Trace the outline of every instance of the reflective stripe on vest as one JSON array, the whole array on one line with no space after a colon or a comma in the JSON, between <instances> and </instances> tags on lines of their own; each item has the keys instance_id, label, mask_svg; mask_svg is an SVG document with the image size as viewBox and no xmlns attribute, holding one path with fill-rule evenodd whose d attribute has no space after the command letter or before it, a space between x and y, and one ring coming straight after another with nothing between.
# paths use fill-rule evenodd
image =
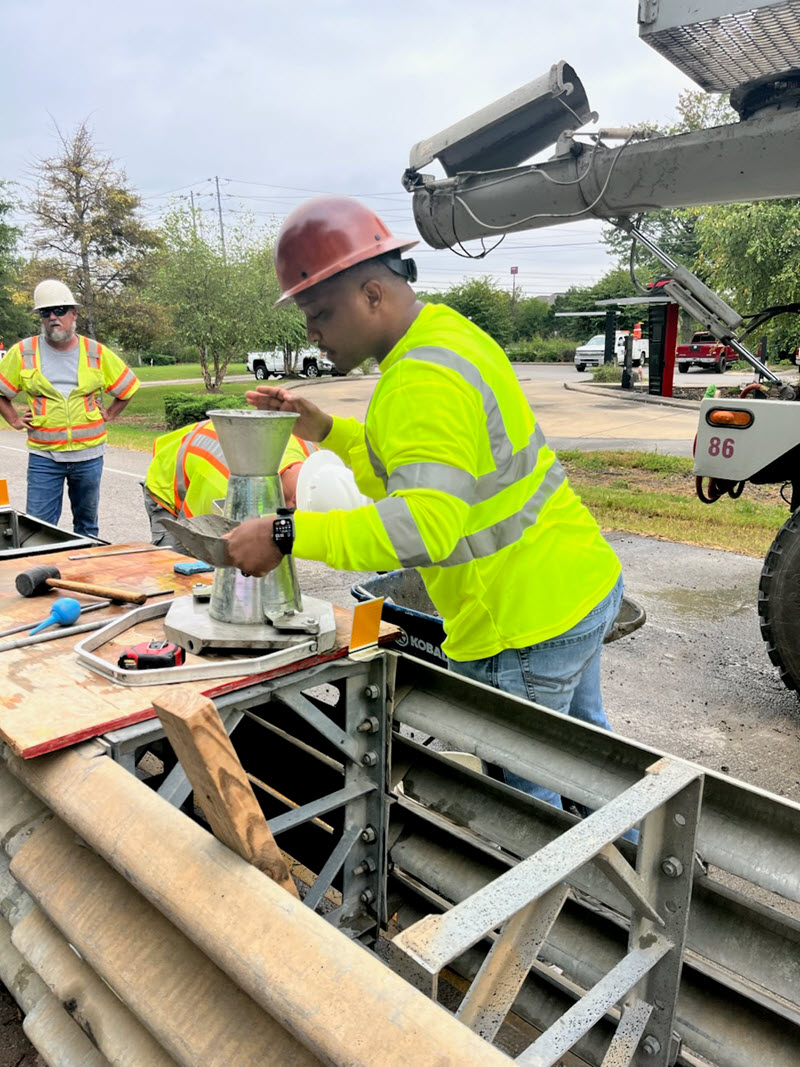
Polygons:
<instances>
[{"instance_id":1,"label":"reflective stripe on vest","mask_svg":"<svg viewBox=\"0 0 800 1067\"><path fill-rule=\"evenodd\" d=\"M535 471L545 438L537 423L525 447L515 452L507 434L500 409L494 394L475 365L457 354L445 349L424 346L401 357L437 364L457 373L480 394L485 415L491 453L497 468L476 478L457 467L439 463L422 463L399 466L389 476L365 434L367 450L374 473L383 483L388 494L403 490L426 488L446 493L469 505L482 503L529 476ZM536 490L519 511L484 529L460 538L452 552L445 560L433 561L428 554L405 498L389 496L376 504L398 558L404 566L453 566L489 556L519 540L527 529L536 522L543 508L566 480L566 475L558 460L554 459Z\"/></svg>"},{"instance_id":2,"label":"reflective stripe on vest","mask_svg":"<svg viewBox=\"0 0 800 1067\"><path fill-rule=\"evenodd\" d=\"M177 512L181 511L188 489L189 484L186 472L186 459L191 452L201 456L218 467L223 468L228 471L223 452L215 431L208 421L206 422L198 424L195 430L188 434L180 446L176 457L174 491L174 505Z\"/></svg>"}]
</instances>

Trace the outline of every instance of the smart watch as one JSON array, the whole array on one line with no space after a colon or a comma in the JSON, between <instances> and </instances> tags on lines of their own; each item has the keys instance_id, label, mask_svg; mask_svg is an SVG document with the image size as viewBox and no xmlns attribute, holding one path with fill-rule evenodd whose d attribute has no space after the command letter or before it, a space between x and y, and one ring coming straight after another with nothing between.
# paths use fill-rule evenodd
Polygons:
<instances>
[{"instance_id":1,"label":"smart watch","mask_svg":"<svg viewBox=\"0 0 800 1067\"><path fill-rule=\"evenodd\" d=\"M277 509L276 517L273 524L272 538L275 544L284 556L291 554L294 541L294 526L293 515L294 509L282 507Z\"/></svg>"}]
</instances>

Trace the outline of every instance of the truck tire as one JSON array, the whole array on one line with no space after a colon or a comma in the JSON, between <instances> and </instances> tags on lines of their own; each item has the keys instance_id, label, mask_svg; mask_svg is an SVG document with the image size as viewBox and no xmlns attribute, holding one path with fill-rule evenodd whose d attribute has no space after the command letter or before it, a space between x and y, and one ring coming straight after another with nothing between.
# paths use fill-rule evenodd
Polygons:
<instances>
[{"instance_id":1,"label":"truck tire","mask_svg":"<svg viewBox=\"0 0 800 1067\"><path fill-rule=\"evenodd\" d=\"M256 380L266 380L267 376L267 372L266 367L262 364L257 364L254 371Z\"/></svg>"},{"instance_id":2,"label":"truck tire","mask_svg":"<svg viewBox=\"0 0 800 1067\"><path fill-rule=\"evenodd\" d=\"M758 600L758 612L762 636L766 643L769 658L779 668L781 679L788 688L800 691L800 510L796 510L779 531L766 556L759 583Z\"/></svg>"},{"instance_id":3,"label":"truck tire","mask_svg":"<svg viewBox=\"0 0 800 1067\"><path fill-rule=\"evenodd\" d=\"M319 369L317 363L313 360L306 360L303 366L304 372L307 377L314 378L319 377Z\"/></svg>"},{"instance_id":4,"label":"truck tire","mask_svg":"<svg viewBox=\"0 0 800 1067\"><path fill-rule=\"evenodd\" d=\"M725 358L721 357L715 369L717 373L723 374L727 369L727 362Z\"/></svg>"},{"instance_id":5,"label":"truck tire","mask_svg":"<svg viewBox=\"0 0 800 1067\"><path fill-rule=\"evenodd\" d=\"M684 364L678 364L678 371L683 374L687 373L689 369L689 366Z\"/></svg>"},{"instance_id":6,"label":"truck tire","mask_svg":"<svg viewBox=\"0 0 800 1067\"><path fill-rule=\"evenodd\" d=\"M576 370L576 371L580 372L584 372L585 370L585 364L577 363L579 364L575 364Z\"/></svg>"}]
</instances>

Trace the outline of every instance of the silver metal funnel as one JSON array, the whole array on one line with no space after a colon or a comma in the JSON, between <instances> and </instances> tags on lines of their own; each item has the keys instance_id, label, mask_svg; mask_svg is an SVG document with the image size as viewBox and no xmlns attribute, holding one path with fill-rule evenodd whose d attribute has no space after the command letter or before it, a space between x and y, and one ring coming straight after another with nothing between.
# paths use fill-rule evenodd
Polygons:
<instances>
[{"instance_id":1,"label":"silver metal funnel","mask_svg":"<svg viewBox=\"0 0 800 1067\"><path fill-rule=\"evenodd\" d=\"M264 477L277 474L282 456L290 438L298 414L287 412L229 409L207 411L207 415L212 420L228 466L232 475ZM241 519L251 516L233 516Z\"/></svg>"},{"instance_id":2,"label":"silver metal funnel","mask_svg":"<svg viewBox=\"0 0 800 1067\"><path fill-rule=\"evenodd\" d=\"M279 466L297 416L293 413L230 409L209 411L227 464L231 471L224 507L224 518L237 524L249 519L275 513L284 503ZM211 618L226 623L262 626L273 618L302 611L302 599L292 557L287 555L271 574L258 578L243 575L231 566L218 566L214 579L209 611Z\"/></svg>"}]
</instances>

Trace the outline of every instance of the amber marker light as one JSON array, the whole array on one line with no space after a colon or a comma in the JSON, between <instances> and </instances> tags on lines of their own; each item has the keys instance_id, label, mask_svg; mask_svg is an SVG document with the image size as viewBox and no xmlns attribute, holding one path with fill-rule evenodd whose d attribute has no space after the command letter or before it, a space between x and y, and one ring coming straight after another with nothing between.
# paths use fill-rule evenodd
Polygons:
<instances>
[{"instance_id":1,"label":"amber marker light","mask_svg":"<svg viewBox=\"0 0 800 1067\"><path fill-rule=\"evenodd\" d=\"M713 409L706 414L707 423L716 426L742 428L748 427L753 424L754 418L752 412L745 410Z\"/></svg>"}]
</instances>

